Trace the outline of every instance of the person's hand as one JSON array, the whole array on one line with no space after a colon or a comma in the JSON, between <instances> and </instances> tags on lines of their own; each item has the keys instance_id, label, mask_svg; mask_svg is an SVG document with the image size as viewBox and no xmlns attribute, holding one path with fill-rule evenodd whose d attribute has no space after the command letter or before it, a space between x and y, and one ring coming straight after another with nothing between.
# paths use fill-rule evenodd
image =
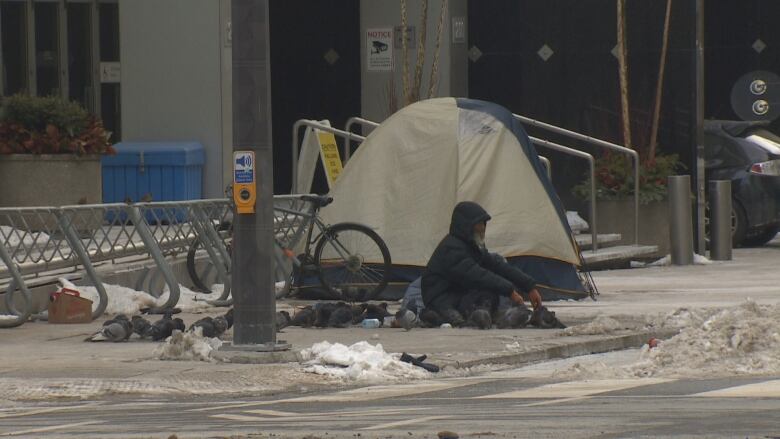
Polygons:
<instances>
[{"instance_id":1,"label":"person's hand","mask_svg":"<svg viewBox=\"0 0 780 439\"><path fill-rule=\"evenodd\" d=\"M542 299L540 294L536 288L533 289L528 292L529 298L533 307L535 310L542 306Z\"/></svg>"},{"instance_id":2,"label":"person's hand","mask_svg":"<svg viewBox=\"0 0 780 439\"><path fill-rule=\"evenodd\" d=\"M525 306L524 301L521 295L516 291L512 291L510 295L510 300L516 304L518 305Z\"/></svg>"}]
</instances>

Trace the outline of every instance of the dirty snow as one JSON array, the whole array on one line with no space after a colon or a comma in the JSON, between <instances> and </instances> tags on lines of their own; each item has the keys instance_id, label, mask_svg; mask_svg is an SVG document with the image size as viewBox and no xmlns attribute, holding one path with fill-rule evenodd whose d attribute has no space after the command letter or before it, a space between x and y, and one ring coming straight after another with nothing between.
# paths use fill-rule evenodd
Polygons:
<instances>
[{"instance_id":1,"label":"dirty snow","mask_svg":"<svg viewBox=\"0 0 780 439\"><path fill-rule=\"evenodd\" d=\"M159 299L147 293L118 285L104 284L108 299L108 303L105 313L109 315L124 314L129 316L139 314L140 309L154 307L165 304L169 293L167 287ZM193 313L203 312L214 308L203 300L202 296L180 285L180 297L176 306L184 312ZM64 287L79 291L82 297L93 301L93 310L98 306L99 296L96 288L92 286L77 286L63 277L58 282Z\"/></svg>"},{"instance_id":2,"label":"dirty snow","mask_svg":"<svg viewBox=\"0 0 780 439\"><path fill-rule=\"evenodd\" d=\"M589 225L584 219L579 216L578 212L574 211L566 211L567 221L572 231L576 234L589 229Z\"/></svg>"},{"instance_id":3,"label":"dirty snow","mask_svg":"<svg viewBox=\"0 0 780 439\"><path fill-rule=\"evenodd\" d=\"M218 338L211 338L202 336L202 328L197 327L192 331L182 332L177 330L160 345L155 349L155 356L161 360L181 360L204 361L215 361L211 356L212 351L219 349L223 342Z\"/></svg>"},{"instance_id":4,"label":"dirty snow","mask_svg":"<svg viewBox=\"0 0 780 439\"><path fill-rule=\"evenodd\" d=\"M631 268L658 267L671 266L672 262L671 255L667 255L660 259L653 262L647 263L635 261L631 261L630 264ZM714 262L702 255L694 254L693 261L694 265L709 265Z\"/></svg>"},{"instance_id":5,"label":"dirty snow","mask_svg":"<svg viewBox=\"0 0 780 439\"><path fill-rule=\"evenodd\" d=\"M626 325L621 324L621 323L613 318L604 315L600 315L588 323L569 327L560 333L560 335L565 336L594 335L608 334L622 329L626 329Z\"/></svg>"},{"instance_id":6,"label":"dirty snow","mask_svg":"<svg viewBox=\"0 0 780 439\"><path fill-rule=\"evenodd\" d=\"M385 383L413 379L430 378L431 374L423 369L400 361L400 354L390 354L385 352L381 344L372 345L366 341L362 341L349 346L337 343L332 344L324 340L300 352L307 372L328 376L350 382L371 383Z\"/></svg>"},{"instance_id":7,"label":"dirty snow","mask_svg":"<svg viewBox=\"0 0 780 439\"><path fill-rule=\"evenodd\" d=\"M10 247L15 247L20 245L27 246L38 245L42 246L46 245L50 238L50 236L42 232L30 232L18 229L8 226L0 225L0 244Z\"/></svg>"},{"instance_id":8,"label":"dirty snow","mask_svg":"<svg viewBox=\"0 0 780 439\"><path fill-rule=\"evenodd\" d=\"M680 328L680 332L672 338L660 342L657 348L650 349L646 344L640 351L634 362L619 367L609 366L599 362L578 362L556 372L555 376L568 377L611 378L618 377L665 377L672 378L775 374L780 372L780 305L760 305L748 299L740 305L730 308L718 310L693 310L681 309L663 316L654 326L665 328Z\"/></svg>"}]
</instances>

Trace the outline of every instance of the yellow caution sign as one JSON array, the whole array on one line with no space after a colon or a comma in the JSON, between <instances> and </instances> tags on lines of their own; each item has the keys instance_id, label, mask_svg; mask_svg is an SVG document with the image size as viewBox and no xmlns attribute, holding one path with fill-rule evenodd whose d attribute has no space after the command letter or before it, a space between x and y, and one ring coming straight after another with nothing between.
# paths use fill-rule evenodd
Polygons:
<instances>
[{"instance_id":1,"label":"yellow caution sign","mask_svg":"<svg viewBox=\"0 0 780 439\"><path fill-rule=\"evenodd\" d=\"M343 169L339 151L334 134L326 132L318 132L317 137L320 147L320 151L329 187L332 188L341 173Z\"/></svg>"}]
</instances>

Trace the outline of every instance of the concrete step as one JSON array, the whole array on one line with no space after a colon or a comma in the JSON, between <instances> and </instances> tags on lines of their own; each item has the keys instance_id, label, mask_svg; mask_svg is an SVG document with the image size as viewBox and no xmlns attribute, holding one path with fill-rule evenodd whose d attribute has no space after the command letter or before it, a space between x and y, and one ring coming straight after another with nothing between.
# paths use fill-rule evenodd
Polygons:
<instances>
[{"instance_id":1,"label":"concrete step","mask_svg":"<svg viewBox=\"0 0 780 439\"><path fill-rule=\"evenodd\" d=\"M631 260L635 260L649 257L658 251L658 246L650 245L621 245L612 247L602 248L596 251L588 250L582 251L582 256L586 266L589 269L628 268Z\"/></svg>"},{"instance_id":2,"label":"concrete step","mask_svg":"<svg viewBox=\"0 0 780 439\"><path fill-rule=\"evenodd\" d=\"M622 239L622 234L597 234L597 241L600 248L605 247L609 244L617 242ZM574 235L576 241L578 245L582 250L591 249L592 247L592 235L590 234L583 233Z\"/></svg>"}]
</instances>

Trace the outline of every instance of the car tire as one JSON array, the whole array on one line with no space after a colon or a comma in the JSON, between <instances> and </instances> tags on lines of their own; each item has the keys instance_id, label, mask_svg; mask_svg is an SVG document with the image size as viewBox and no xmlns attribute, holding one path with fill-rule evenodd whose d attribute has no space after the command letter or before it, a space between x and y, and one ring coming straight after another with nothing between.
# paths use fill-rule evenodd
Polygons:
<instances>
[{"instance_id":1,"label":"car tire","mask_svg":"<svg viewBox=\"0 0 780 439\"><path fill-rule=\"evenodd\" d=\"M744 246L754 247L763 246L774 238L780 230L780 225L773 225L775 226L770 226L761 231L760 233L754 236L751 236L743 241Z\"/></svg>"},{"instance_id":2,"label":"car tire","mask_svg":"<svg viewBox=\"0 0 780 439\"><path fill-rule=\"evenodd\" d=\"M732 198L732 248L742 247L745 243L748 227L747 217L744 209L738 201Z\"/></svg>"}]
</instances>

